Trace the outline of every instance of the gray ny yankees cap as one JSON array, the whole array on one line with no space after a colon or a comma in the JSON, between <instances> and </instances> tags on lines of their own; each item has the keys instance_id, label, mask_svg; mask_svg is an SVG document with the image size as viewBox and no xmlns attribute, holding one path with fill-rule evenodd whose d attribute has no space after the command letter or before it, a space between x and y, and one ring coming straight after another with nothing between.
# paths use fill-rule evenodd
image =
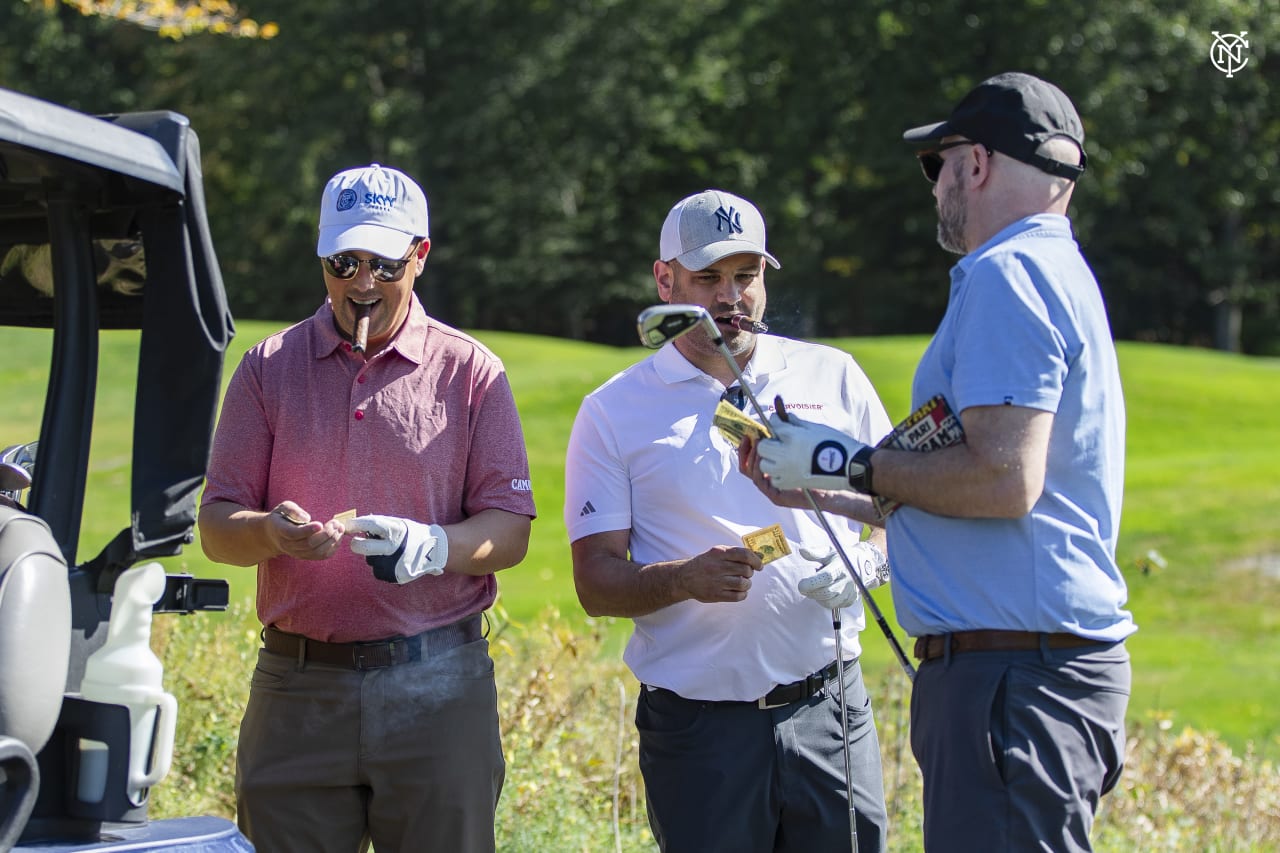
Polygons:
<instances>
[{"instance_id":1,"label":"gray ny yankees cap","mask_svg":"<svg viewBox=\"0 0 1280 853\"><path fill-rule=\"evenodd\" d=\"M750 201L721 190L709 189L683 199L672 208L663 224L660 240L660 259L668 262L674 260L687 269L695 271L704 269L722 258L739 253L761 254L775 269L781 265L766 249L766 233L764 221L758 209Z\"/></svg>"}]
</instances>

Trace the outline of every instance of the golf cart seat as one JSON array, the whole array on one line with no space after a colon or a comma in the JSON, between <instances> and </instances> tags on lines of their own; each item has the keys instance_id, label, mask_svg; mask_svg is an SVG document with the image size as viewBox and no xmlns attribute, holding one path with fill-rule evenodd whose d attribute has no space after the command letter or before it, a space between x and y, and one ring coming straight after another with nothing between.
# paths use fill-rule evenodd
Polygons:
<instances>
[{"instance_id":1,"label":"golf cart seat","mask_svg":"<svg viewBox=\"0 0 1280 853\"><path fill-rule=\"evenodd\" d=\"M0 850L10 850L17 841L37 800L39 777L35 756L49 740L59 715L67 675L71 626L71 604L66 564L48 526L41 519L11 507L0 505L0 770L4 782L0 798Z\"/></svg>"}]
</instances>

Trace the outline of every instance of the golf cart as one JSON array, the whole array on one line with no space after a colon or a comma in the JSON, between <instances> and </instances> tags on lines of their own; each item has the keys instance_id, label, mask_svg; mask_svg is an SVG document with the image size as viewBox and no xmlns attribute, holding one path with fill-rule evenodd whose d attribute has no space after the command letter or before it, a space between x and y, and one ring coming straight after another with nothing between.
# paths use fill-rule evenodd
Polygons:
<instances>
[{"instance_id":1,"label":"golf cart","mask_svg":"<svg viewBox=\"0 0 1280 853\"><path fill-rule=\"evenodd\" d=\"M206 816L148 820L148 793L169 768L177 707L160 685L159 662L149 648L151 614L226 609L227 581L166 573L153 558L175 556L190 542L216 414L225 350L234 332L207 225L197 136L183 116L168 112L132 113L99 119L0 88L0 326L52 329L46 393L38 435L0 436L0 512L0 850L154 850L247 851L253 848L229 820ZM98 375L100 331L139 329L127 526L86 561L77 557L85 502ZM7 344L4 359L17 365L24 353Z\"/></svg>"}]
</instances>

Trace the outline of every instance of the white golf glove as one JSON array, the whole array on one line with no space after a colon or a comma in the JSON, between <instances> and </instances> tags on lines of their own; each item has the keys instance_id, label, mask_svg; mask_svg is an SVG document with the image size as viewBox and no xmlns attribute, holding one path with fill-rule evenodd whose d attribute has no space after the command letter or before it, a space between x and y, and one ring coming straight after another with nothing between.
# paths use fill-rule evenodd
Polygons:
<instances>
[{"instance_id":1,"label":"white golf glove","mask_svg":"<svg viewBox=\"0 0 1280 853\"><path fill-rule=\"evenodd\" d=\"M802 420L790 414L786 420L775 414L769 417L769 427L774 437L757 442L762 471L770 476L774 486L780 489L809 488L870 492L868 457L875 449L828 426Z\"/></svg>"},{"instance_id":2,"label":"white golf glove","mask_svg":"<svg viewBox=\"0 0 1280 853\"><path fill-rule=\"evenodd\" d=\"M404 585L426 574L441 575L448 556L448 541L444 528L434 524L424 524L404 518L378 515L365 515L344 522L346 533L360 533L364 536L353 538L350 545L352 552L364 556L378 580Z\"/></svg>"},{"instance_id":3,"label":"white golf glove","mask_svg":"<svg viewBox=\"0 0 1280 853\"><path fill-rule=\"evenodd\" d=\"M796 588L799 592L825 608L834 610L848 607L859 601L859 588L841 561L831 566L837 555L835 550L820 552L801 547L798 552L804 559L819 563L819 570L814 574L799 581ZM869 542L861 542L846 552L865 587L869 589L887 582L889 575L888 563L885 554L876 546Z\"/></svg>"}]
</instances>

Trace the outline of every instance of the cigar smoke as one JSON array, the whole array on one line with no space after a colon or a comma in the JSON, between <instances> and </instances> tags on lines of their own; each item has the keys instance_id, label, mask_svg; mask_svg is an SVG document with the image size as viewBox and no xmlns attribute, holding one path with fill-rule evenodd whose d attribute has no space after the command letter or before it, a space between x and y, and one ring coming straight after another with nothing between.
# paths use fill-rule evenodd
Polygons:
<instances>
[{"instance_id":1,"label":"cigar smoke","mask_svg":"<svg viewBox=\"0 0 1280 853\"><path fill-rule=\"evenodd\" d=\"M355 325L352 346L352 351L358 353L364 352L366 348L369 328L369 315L373 306L366 304L355 304Z\"/></svg>"},{"instance_id":2,"label":"cigar smoke","mask_svg":"<svg viewBox=\"0 0 1280 853\"><path fill-rule=\"evenodd\" d=\"M741 331L762 334L768 332L769 326L763 322L754 320L743 314L735 314L728 318L728 323Z\"/></svg>"}]
</instances>

